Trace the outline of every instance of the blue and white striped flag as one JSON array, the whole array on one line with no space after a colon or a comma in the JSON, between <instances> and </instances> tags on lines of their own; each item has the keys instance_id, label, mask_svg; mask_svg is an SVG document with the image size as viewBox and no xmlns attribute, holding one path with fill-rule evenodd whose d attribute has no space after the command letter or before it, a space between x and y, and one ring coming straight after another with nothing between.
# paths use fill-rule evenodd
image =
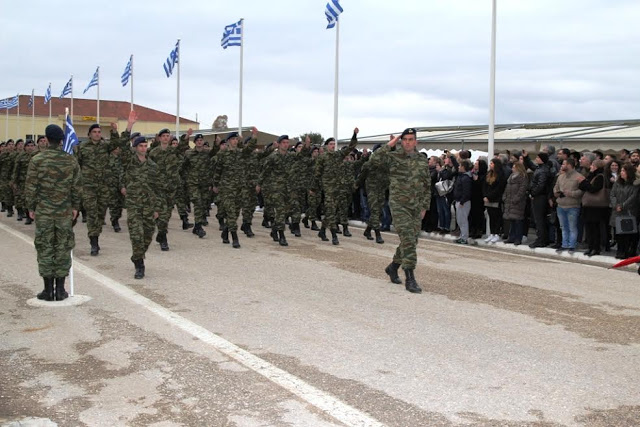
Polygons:
<instances>
[{"instance_id":1,"label":"blue and white striped flag","mask_svg":"<svg viewBox=\"0 0 640 427\"><path fill-rule=\"evenodd\" d=\"M67 94L68 95L72 93L72 78L70 78L70 79L65 86L60 96L60 99L64 98Z\"/></svg>"},{"instance_id":2,"label":"blue and white striped flag","mask_svg":"<svg viewBox=\"0 0 640 427\"><path fill-rule=\"evenodd\" d=\"M47 104L51 99L51 83L50 83L45 93L44 100L44 104Z\"/></svg>"},{"instance_id":3,"label":"blue and white striped flag","mask_svg":"<svg viewBox=\"0 0 640 427\"><path fill-rule=\"evenodd\" d=\"M31 109L33 107L34 103L34 90L32 90L32 94L30 98L29 99L28 104L28 108Z\"/></svg>"},{"instance_id":4,"label":"blue and white striped flag","mask_svg":"<svg viewBox=\"0 0 640 427\"><path fill-rule=\"evenodd\" d=\"M99 68L98 66L91 80L86 88L83 92L84 95L90 88L94 86L98 86L99 82Z\"/></svg>"},{"instance_id":5,"label":"blue and white striped flag","mask_svg":"<svg viewBox=\"0 0 640 427\"><path fill-rule=\"evenodd\" d=\"M242 46L242 33L243 21L242 19L236 23L229 25L225 26L221 42L221 46L225 49L230 46Z\"/></svg>"},{"instance_id":6,"label":"blue and white striped flag","mask_svg":"<svg viewBox=\"0 0 640 427\"><path fill-rule=\"evenodd\" d=\"M18 96L16 96L12 98L8 98L1 100L0 101L0 109L10 109L18 106L19 101Z\"/></svg>"},{"instance_id":7,"label":"blue and white striped flag","mask_svg":"<svg viewBox=\"0 0 640 427\"><path fill-rule=\"evenodd\" d=\"M69 154L73 154L73 150L74 146L78 145L79 141L74 128L73 127L71 117L69 114L66 118L65 135L63 145L63 151Z\"/></svg>"},{"instance_id":8,"label":"blue and white striped flag","mask_svg":"<svg viewBox=\"0 0 640 427\"><path fill-rule=\"evenodd\" d=\"M132 70L133 72L132 65L133 55L131 55L130 60L129 60L121 77L121 82L123 87L127 85L131 76L132 76Z\"/></svg>"},{"instance_id":9,"label":"blue and white striped flag","mask_svg":"<svg viewBox=\"0 0 640 427\"><path fill-rule=\"evenodd\" d=\"M179 59L179 41L175 44L175 48L171 51L169 56L166 61L163 65L166 76L169 77L172 75L173 70Z\"/></svg>"},{"instance_id":10,"label":"blue and white striped flag","mask_svg":"<svg viewBox=\"0 0 640 427\"><path fill-rule=\"evenodd\" d=\"M339 4L338 0L330 0L327 4L325 14L328 21L327 29L334 28L338 20L338 16L343 12L343 8Z\"/></svg>"}]
</instances>

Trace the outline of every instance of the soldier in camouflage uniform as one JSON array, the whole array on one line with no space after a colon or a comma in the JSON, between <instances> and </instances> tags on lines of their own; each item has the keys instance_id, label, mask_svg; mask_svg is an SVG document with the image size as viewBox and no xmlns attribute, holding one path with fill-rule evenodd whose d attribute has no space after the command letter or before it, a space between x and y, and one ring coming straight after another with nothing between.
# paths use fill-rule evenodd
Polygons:
<instances>
[{"instance_id":1,"label":"soldier in camouflage uniform","mask_svg":"<svg viewBox=\"0 0 640 427\"><path fill-rule=\"evenodd\" d=\"M23 217L27 218L25 224L30 224L31 220L28 215L24 194L24 187L26 180L27 170L35 148L35 144L30 140L28 140L23 149L16 156L13 173L11 180L13 186L15 197L15 203L17 211L17 220L22 221Z\"/></svg>"},{"instance_id":2,"label":"soldier in camouflage uniform","mask_svg":"<svg viewBox=\"0 0 640 427\"><path fill-rule=\"evenodd\" d=\"M219 152L215 167L213 174L212 186L214 192L219 194L219 199L224 211L224 227L221 236L223 243L229 243L228 237L230 232L232 237L232 246L235 248L240 248L237 232L237 220L240 213L242 202L242 189L245 185L246 179L245 175L247 162L257 143L257 130L254 126L252 130L252 140L241 149L238 146L239 140L239 136L237 132L233 132L227 136L228 148L224 151Z\"/></svg>"},{"instance_id":3,"label":"soldier in camouflage uniform","mask_svg":"<svg viewBox=\"0 0 640 427\"><path fill-rule=\"evenodd\" d=\"M34 155L40 152L45 151L48 146L48 142L46 138L43 136L39 136L36 142L36 148L33 154Z\"/></svg>"},{"instance_id":4,"label":"soldier in camouflage uniform","mask_svg":"<svg viewBox=\"0 0 640 427\"><path fill-rule=\"evenodd\" d=\"M261 192L263 183L268 182L275 215L272 227L271 236L274 241L278 241L281 246L288 246L284 232L286 216L290 210L290 179L291 167L295 155L289 152L289 139L287 135L283 135L278 138L278 149L272 153L266 158L260 175L258 179L257 193ZM265 205L267 198L265 195Z\"/></svg>"},{"instance_id":5,"label":"soldier in camouflage uniform","mask_svg":"<svg viewBox=\"0 0 640 427\"><path fill-rule=\"evenodd\" d=\"M193 205L195 225L192 232L202 239L206 234L205 230L202 228L206 221L206 217L212 176L210 166L210 152L204 148L203 134L196 134L194 140L195 147L186 151L185 155L184 166L185 174L189 197ZM183 229L185 229L184 223L185 219L183 217Z\"/></svg>"},{"instance_id":6,"label":"soldier in camouflage uniform","mask_svg":"<svg viewBox=\"0 0 640 427\"><path fill-rule=\"evenodd\" d=\"M337 235L338 228L337 226L338 220L337 216L338 202L342 188L340 181L341 171L343 167L343 160L347 156L354 150L357 144L357 136L359 129L355 128L350 144L338 150L335 149L336 142L334 138L329 138L325 143L328 150L317 158L314 174L314 180L312 188L312 193L317 193L321 187L324 191L324 217L321 229L317 235L324 241L328 241L326 234L326 229L329 228L332 235L332 243L337 246L339 242Z\"/></svg>"},{"instance_id":7,"label":"soldier in camouflage uniform","mask_svg":"<svg viewBox=\"0 0 640 427\"><path fill-rule=\"evenodd\" d=\"M102 139L101 127L97 124L92 124L89 129L89 140L81 143L77 147L77 159L82 171L83 198L82 203L87 213L87 227L91 248L90 256L98 256L100 249L99 240L110 196L110 189L107 183L108 166L111 153L117 146L123 146L123 149L128 149L128 139L110 139L108 143ZM136 117L134 112L130 113L127 130L129 133ZM111 127L115 132L118 125L112 122Z\"/></svg>"},{"instance_id":8,"label":"soldier in camouflage uniform","mask_svg":"<svg viewBox=\"0 0 640 427\"><path fill-rule=\"evenodd\" d=\"M260 170L261 158L261 154L255 150L249 155L246 161L245 184L242 190L242 224L241 229L247 237L251 238L255 235L252 230L252 222L257 203L257 195L255 191ZM246 145L250 139L248 138L244 142Z\"/></svg>"},{"instance_id":9,"label":"soldier in camouflage uniform","mask_svg":"<svg viewBox=\"0 0 640 427\"><path fill-rule=\"evenodd\" d=\"M106 176L107 185L109 189L108 207L110 215L110 219L114 232L121 232L119 221L122 215L124 200L121 191L122 186L120 181L123 173L123 165L121 155L122 150L118 145L111 153L109 157L108 168L108 172Z\"/></svg>"},{"instance_id":10,"label":"soldier in camouflage uniform","mask_svg":"<svg viewBox=\"0 0 640 427\"><path fill-rule=\"evenodd\" d=\"M152 239L155 228L155 221L162 207L161 200L157 192L158 172L157 165L151 160L146 158L147 146L146 138L139 136L133 142L134 154L124 169L121 192L125 197L125 202L127 210L127 221L132 249L131 259L135 267L134 279L142 279L145 274L144 258Z\"/></svg>"},{"instance_id":11,"label":"soldier in camouflage uniform","mask_svg":"<svg viewBox=\"0 0 640 427\"><path fill-rule=\"evenodd\" d=\"M7 217L12 217L13 213L14 199L13 190L10 184L16 154L15 151L15 145L14 141L10 139L5 144L4 150L0 158L0 196L2 199L2 204L3 208L7 213Z\"/></svg>"},{"instance_id":12,"label":"soldier in camouflage uniform","mask_svg":"<svg viewBox=\"0 0 640 427\"><path fill-rule=\"evenodd\" d=\"M217 135L213 147L210 151L210 170L215 171L218 160L228 148L228 144L226 139L218 140ZM211 203L215 203L216 207L216 217L218 221L219 225L219 231L223 231L224 227L224 217L225 219L224 209L221 202L220 196L216 192L211 191Z\"/></svg>"},{"instance_id":13,"label":"soldier in camouflage uniform","mask_svg":"<svg viewBox=\"0 0 640 427\"><path fill-rule=\"evenodd\" d=\"M309 168L312 163L311 154L311 140L308 135L303 142L297 142L295 148L295 152L291 166L290 174L291 178L290 184L291 190L290 196L291 222L291 232L297 237L301 236L300 224L303 210L305 210L306 198L309 188Z\"/></svg>"},{"instance_id":14,"label":"soldier in camouflage uniform","mask_svg":"<svg viewBox=\"0 0 640 427\"><path fill-rule=\"evenodd\" d=\"M35 220L36 226L34 245L36 249L39 273L43 277L44 289L37 297L45 301L63 300L69 296L64 287L65 278L68 274L71 266L71 251L76 243L72 225L73 220L77 217L81 199L80 168L76 159L58 148L65 135L58 125L48 125L45 131L49 144L49 148L33 157L28 168L25 186L25 198L31 219Z\"/></svg>"},{"instance_id":15,"label":"soldier in camouflage uniform","mask_svg":"<svg viewBox=\"0 0 640 427\"><path fill-rule=\"evenodd\" d=\"M416 149L417 142L415 129L409 128L404 130L400 137L395 137L386 145L378 150L370 161L375 166L383 165L389 169L390 191L390 206L400 243L394 255L392 263L387 266L385 270L393 283L401 283L397 270L402 267L405 273L405 286L408 291L414 293L422 293L421 289L415 280L414 271L417 261L417 254L416 250L422 219L430 206L431 179L426 157L419 154ZM399 139L402 146L392 151Z\"/></svg>"},{"instance_id":16,"label":"soldier in camouflage uniform","mask_svg":"<svg viewBox=\"0 0 640 427\"><path fill-rule=\"evenodd\" d=\"M170 146L171 135L169 129L162 129L158 134L160 144L149 151L148 156L158 167L158 180L156 184L162 207L157 218L157 233L156 240L160 245L162 251L168 251L169 247L167 238L168 226L175 203L175 199L176 193L181 182L180 175L180 169L182 165L182 161L178 154L184 153L189 147L187 138L181 138L177 147Z\"/></svg>"},{"instance_id":17,"label":"soldier in camouflage uniform","mask_svg":"<svg viewBox=\"0 0 640 427\"><path fill-rule=\"evenodd\" d=\"M369 240L373 240L371 233L372 229L375 233L375 237L376 243L383 244L384 240L382 239L380 230L382 210L384 206L386 192L389 186L389 174L388 170L383 163L374 163L367 161L362 167L356 183L356 188L361 187L364 183L367 194L367 201L370 213L369 219L367 223L367 227L364 232L364 236ZM372 159L377 150L381 146L377 145L373 150Z\"/></svg>"},{"instance_id":18,"label":"soldier in camouflage uniform","mask_svg":"<svg viewBox=\"0 0 640 427\"><path fill-rule=\"evenodd\" d=\"M175 199L175 205L182 222L182 229L185 230L195 226L188 221L188 214L190 211L190 206L189 191L187 181L187 173L185 167L185 154L180 149L177 153L178 158L180 159L181 165L179 170L180 182L177 189ZM177 149L179 145L178 139L174 136L171 141L171 146ZM191 134L190 132L188 135L182 135L181 139L186 138L188 146L188 140ZM209 225L205 218L203 225Z\"/></svg>"},{"instance_id":19,"label":"soldier in camouflage uniform","mask_svg":"<svg viewBox=\"0 0 640 427\"><path fill-rule=\"evenodd\" d=\"M344 237L351 237L352 235L348 229L349 219L349 208L351 207L353 199L353 188L355 181L355 170L360 168L361 160L356 161L353 154L350 154L344 158L342 172L339 183L341 187L338 202L338 221L342 225Z\"/></svg>"},{"instance_id":20,"label":"soldier in camouflage uniform","mask_svg":"<svg viewBox=\"0 0 640 427\"><path fill-rule=\"evenodd\" d=\"M273 198L272 200L271 181L268 179L262 183L261 188L264 205L262 226L266 228L272 228L272 224L275 217ZM264 170L265 161L270 154L278 150L278 143L277 140L266 146L264 150L258 154L260 165L260 171Z\"/></svg>"},{"instance_id":21,"label":"soldier in camouflage uniform","mask_svg":"<svg viewBox=\"0 0 640 427\"><path fill-rule=\"evenodd\" d=\"M322 194L322 189L320 186L319 191L313 192L309 192L307 196L308 206L303 222L306 228L309 228L309 221L311 221L310 229L314 231L319 231L319 229L316 222L318 214L318 210L321 204ZM317 158L320 153L319 147L313 147L311 151L311 157L307 172L305 175L308 189L312 188L314 170Z\"/></svg>"}]
</instances>

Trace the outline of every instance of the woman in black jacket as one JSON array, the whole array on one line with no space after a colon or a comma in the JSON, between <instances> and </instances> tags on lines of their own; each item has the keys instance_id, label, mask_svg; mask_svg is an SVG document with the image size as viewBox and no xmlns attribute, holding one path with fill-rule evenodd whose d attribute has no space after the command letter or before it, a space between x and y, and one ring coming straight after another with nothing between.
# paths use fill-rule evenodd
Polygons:
<instances>
[{"instance_id":1,"label":"woman in black jacket","mask_svg":"<svg viewBox=\"0 0 640 427\"><path fill-rule=\"evenodd\" d=\"M486 223L484 214L483 187L488 168L486 160L478 159L474 164L472 172L472 196L471 201L470 226L470 237L476 239L482 237L485 231Z\"/></svg>"},{"instance_id":2,"label":"woman in black jacket","mask_svg":"<svg viewBox=\"0 0 640 427\"><path fill-rule=\"evenodd\" d=\"M497 158L490 160L489 170L483 184L483 200L489 216L490 227L489 234L485 242L490 243L497 243L500 239L500 230L502 219L502 208L501 206L502 198L506 184L506 180L503 171L502 162Z\"/></svg>"},{"instance_id":3,"label":"woman in black jacket","mask_svg":"<svg viewBox=\"0 0 640 427\"><path fill-rule=\"evenodd\" d=\"M578 188L585 192L582 199L582 217L585 224L586 234L586 238L588 245L588 249L584 254L589 257L600 254L601 234L601 227L607 220L610 201L609 198L609 192L604 173L604 168L605 164L603 160L597 159L592 162L588 176L580 183Z\"/></svg>"},{"instance_id":4,"label":"woman in black jacket","mask_svg":"<svg viewBox=\"0 0 640 427\"><path fill-rule=\"evenodd\" d=\"M467 160L460 161L458 172L458 176L455 182L453 192L453 199L455 203L456 211L456 218L460 231L460 238L454 242L467 245L469 237L469 216L471 204L472 190L472 184L471 171L472 167L471 162Z\"/></svg>"}]
</instances>

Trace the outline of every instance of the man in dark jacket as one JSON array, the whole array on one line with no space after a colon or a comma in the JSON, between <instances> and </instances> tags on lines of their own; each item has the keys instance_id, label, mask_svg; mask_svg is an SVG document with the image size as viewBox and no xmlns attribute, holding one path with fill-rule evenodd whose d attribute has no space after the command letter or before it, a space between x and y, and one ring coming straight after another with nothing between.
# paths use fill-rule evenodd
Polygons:
<instances>
[{"instance_id":1,"label":"man in dark jacket","mask_svg":"<svg viewBox=\"0 0 640 427\"><path fill-rule=\"evenodd\" d=\"M535 166L529 159L528 163L525 155L525 165L529 168L535 170L530 185L529 192L532 203L531 204L532 211L536 227L536 240L530 244L530 248L543 247L547 246L549 242L549 237L547 219L547 215L549 207L550 191L553 179L553 175L548 164L548 156L545 152L540 152L535 159Z\"/></svg>"},{"instance_id":2,"label":"man in dark jacket","mask_svg":"<svg viewBox=\"0 0 640 427\"><path fill-rule=\"evenodd\" d=\"M457 243L464 244L468 244L469 232L469 215L471 207L471 203L473 179L472 180L471 173L472 165L467 159L460 162L458 170L458 177L454 185L453 194L453 199L455 203L456 211L456 219L460 229L460 238L455 241Z\"/></svg>"}]
</instances>

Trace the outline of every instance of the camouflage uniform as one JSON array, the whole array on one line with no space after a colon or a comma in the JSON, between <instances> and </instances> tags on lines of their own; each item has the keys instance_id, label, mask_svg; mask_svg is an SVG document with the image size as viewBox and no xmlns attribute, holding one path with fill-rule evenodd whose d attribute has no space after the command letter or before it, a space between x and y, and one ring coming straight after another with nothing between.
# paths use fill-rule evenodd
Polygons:
<instances>
[{"instance_id":1,"label":"camouflage uniform","mask_svg":"<svg viewBox=\"0 0 640 427\"><path fill-rule=\"evenodd\" d=\"M123 165L121 157L113 153L109 156L108 171L106 180L109 191L108 208L109 208L111 224L113 224L121 218L124 202L124 198L120 191L122 187L121 183L121 179L123 172Z\"/></svg>"},{"instance_id":2,"label":"camouflage uniform","mask_svg":"<svg viewBox=\"0 0 640 427\"><path fill-rule=\"evenodd\" d=\"M263 183L268 183L269 186L270 200L273 204L274 214L274 222L272 229L279 232L285 230L285 220L287 215L290 211L290 173L292 164L296 155L287 152L283 154L280 150L276 150L268 156L265 160L262 171L258 179L258 184L262 187Z\"/></svg>"},{"instance_id":3,"label":"camouflage uniform","mask_svg":"<svg viewBox=\"0 0 640 427\"><path fill-rule=\"evenodd\" d=\"M75 245L74 233L72 227L72 210L79 210L81 198L81 179L80 168L75 158L67 154L57 147L52 146L32 158L28 168L25 186L25 194L26 204L30 212L35 212L35 221L36 227L34 243L37 253L38 268L40 276L47 278L63 278L67 276L71 265L71 251Z\"/></svg>"},{"instance_id":4,"label":"camouflage uniform","mask_svg":"<svg viewBox=\"0 0 640 427\"><path fill-rule=\"evenodd\" d=\"M9 217L13 216L14 196L13 190L10 184L17 152L7 150L0 155L0 195L7 211L7 216Z\"/></svg>"},{"instance_id":5,"label":"camouflage uniform","mask_svg":"<svg viewBox=\"0 0 640 427\"><path fill-rule=\"evenodd\" d=\"M18 212L18 218L20 221L22 213L26 213L26 205L24 195L24 189L28 167L30 161L32 157L32 154L25 151L17 153L15 160L14 167L11 179L15 189L14 193L15 195L15 205Z\"/></svg>"},{"instance_id":6,"label":"camouflage uniform","mask_svg":"<svg viewBox=\"0 0 640 427\"><path fill-rule=\"evenodd\" d=\"M245 175L246 179L245 184L242 190L242 200L241 204L242 212L243 231L250 237L252 237L254 233L250 229L257 204L257 200L256 187L260 171L260 153L255 152L255 149L247 158L245 163L246 169Z\"/></svg>"},{"instance_id":7,"label":"camouflage uniform","mask_svg":"<svg viewBox=\"0 0 640 427\"><path fill-rule=\"evenodd\" d=\"M184 163L185 175L189 198L193 204L195 223L201 225L205 223L207 209L209 205L209 197L212 175L210 157L210 152L203 148L199 150L195 148L187 150L184 156Z\"/></svg>"},{"instance_id":8,"label":"camouflage uniform","mask_svg":"<svg viewBox=\"0 0 640 427\"><path fill-rule=\"evenodd\" d=\"M369 207L370 213L369 219L367 223L368 227L374 230L380 230L382 210L384 206L386 192L389 186L389 173L384 164L378 164L368 161L362 167L356 183L359 188L364 184L367 192L367 202ZM371 156L371 158L376 155L375 152Z\"/></svg>"},{"instance_id":9,"label":"camouflage uniform","mask_svg":"<svg viewBox=\"0 0 640 427\"><path fill-rule=\"evenodd\" d=\"M320 183L318 189L312 194L308 192L307 199L308 203L308 207L306 213L306 218L314 223L317 219L318 214L318 210L321 204L322 200L322 187ZM312 158L311 157L308 167L307 173L305 174L307 182L307 188L310 189L313 187L313 177L316 163L316 159Z\"/></svg>"},{"instance_id":10,"label":"camouflage uniform","mask_svg":"<svg viewBox=\"0 0 640 427\"><path fill-rule=\"evenodd\" d=\"M292 231L298 236L299 234L299 224L301 220L301 216L306 204L306 195L309 189L309 165L312 164L310 147L304 146L300 151L291 155L293 157L290 168L290 202Z\"/></svg>"},{"instance_id":11,"label":"camouflage uniform","mask_svg":"<svg viewBox=\"0 0 640 427\"><path fill-rule=\"evenodd\" d=\"M188 184L187 173L185 161L185 157L186 153L179 152L177 155L180 161L181 165L179 171L179 177L180 181L176 192L175 201L175 205L177 210L180 217L181 218L188 216L188 209L191 202L190 197L190 192Z\"/></svg>"}]
</instances>

